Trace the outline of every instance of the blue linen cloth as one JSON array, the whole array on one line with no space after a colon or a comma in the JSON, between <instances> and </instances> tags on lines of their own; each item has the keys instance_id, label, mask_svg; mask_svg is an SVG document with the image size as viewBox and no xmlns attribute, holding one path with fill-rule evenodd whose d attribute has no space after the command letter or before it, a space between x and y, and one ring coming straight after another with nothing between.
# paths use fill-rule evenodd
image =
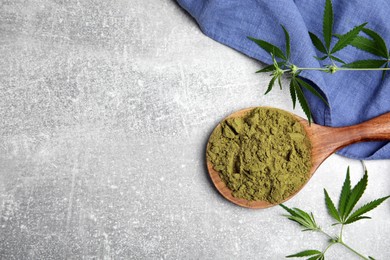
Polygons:
<instances>
[{"instance_id":1,"label":"blue linen cloth","mask_svg":"<svg viewBox=\"0 0 390 260\"><path fill-rule=\"evenodd\" d=\"M268 64L272 63L270 56L253 42L247 39L248 36L265 40L274 44L284 50L285 39L281 25L285 26L291 36L291 61L299 67L319 67L329 64L329 61L318 61L312 56L321 56L311 42L308 32L313 32L322 40L322 23L325 0L316 1L310 0L279 0L273 1L263 0L178 0L178 3L194 17L204 34L249 56ZM356 124L371 118L390 111L390 71L382 82L381 77L382 72L367 72L341 71L331 74L314 71L304 71L300 75L305 78L325 95L330 105L329 107L311 93L305 92L307 98L312 111L314 121L319 124L335 127ZM368 22L367 27L379 33L390 47L390 0L380 0L368 2L361 0L333 0L334 20L334 33L343 34L355 26ZM356 159L390 159L390 143L384 142L367 142L349 146L339 151L339 154ZM347 62L365 59L379 59L368 53L349 46L339 52L336 56ZM332 39L333 46L336 39Z\"/></svg>"}]
</instances>

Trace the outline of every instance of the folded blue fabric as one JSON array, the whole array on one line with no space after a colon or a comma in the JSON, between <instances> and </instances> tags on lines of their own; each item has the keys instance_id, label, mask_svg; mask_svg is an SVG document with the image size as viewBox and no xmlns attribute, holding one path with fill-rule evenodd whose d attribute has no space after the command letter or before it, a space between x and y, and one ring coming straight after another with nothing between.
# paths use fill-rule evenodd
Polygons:
<instances>
[{"instance_id":1,"label":"folded blue fabric","mask_svg":"<svg viewBox=\"0 0 390 260\"><path fill-rule=\"evenodd\" d=\"M272 63L270 56L253 42L247 39L248 36L265 40L274 44L284 50L284 35L281 25L285 26L291 37L291 61L301 67L317 67L330 64L326 62L317 61L313 56L320 56L311 42L308 32L312 32L322 38L322 23L325 0L318 1L308 0L295 1L291 0L276 1L262 0L178 0L179 4L195 18L201 29L206 35L247 55L268 64ZM312 71L304 71L300 75L305 78L325 95L331 107L324 105L322 101L309 93L305 93L310 105L315 123L336 127L356 124L390 111L390 72L382 82L380 72L366 72L340 71L334 74ZM368 22L366 27L378 32L385 40L390 46L390 18L389 14L390 6L390 0L380 0L368 2L361 0L333 0L334 20L334 33L343 34L355 26ZM338 153L354 159L390 159L390 143L384 142L367 142L348 146ZM365 59L374 59L378 57L349 46L338 53L338 57L347 62Z\"/></svg>"}]
</instances>

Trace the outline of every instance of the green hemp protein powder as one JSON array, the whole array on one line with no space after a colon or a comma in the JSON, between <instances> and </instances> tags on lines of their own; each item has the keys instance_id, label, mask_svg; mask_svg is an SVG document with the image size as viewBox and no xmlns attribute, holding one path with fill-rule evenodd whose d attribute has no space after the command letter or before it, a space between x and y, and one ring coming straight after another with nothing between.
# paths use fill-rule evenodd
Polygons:
<instances>
[{"instance_id":1,"label":"green hemp protein powder","mask_svg":"<svg viewBox=\"0 0 390 260\"><path fill-rule=\"evenodd\" d=\"M311 147L310 142L303 127L293 115L278 109L260 107L250 111L244 116L225 120L215 129L210 138L207 150L207 159L213 166L232 193L234 197L253 201L262 200L275 204L279 203L299 190L308 179L311 166Z\"/></svg>"}]
</instances>

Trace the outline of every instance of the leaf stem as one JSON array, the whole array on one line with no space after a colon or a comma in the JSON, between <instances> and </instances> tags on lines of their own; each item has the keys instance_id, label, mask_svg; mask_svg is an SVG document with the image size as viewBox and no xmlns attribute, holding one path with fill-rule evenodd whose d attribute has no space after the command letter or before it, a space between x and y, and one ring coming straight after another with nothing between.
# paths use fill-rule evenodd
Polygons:
<instances>
[{"instance_id":1,"label":"leaf stem","mask_svg":"<svg viewBox=\"0 0 390 260\"><path fill-rule=\"evenodd\" d=\"M326 251L333 245L337 242L332 242L328 244L328 245L322 253L322 255L325 255Z\"/></svg>"},{"instance_id":2,"label":"leaf stem","mask_svg":"<svg viewBox=\"0 0 390 260\"><path fill-rule=\"evenodd\" d=\"M344 225L341 226L340 234L339 238L336 240L330 235L324 231L320 228L317 230L328 237L331 241L324 251L323 252L324 255L325 253L332 245L337 244L337 243L342 245L361 258L366 260L370 260L369 259L358 252L343 242L342 237L342 236Z\"/></svg>"},{"instance_id":3,"label":"leaf stem","mask_svg":"<svg viewBox=\"0 0 390 260\"><path fill-rule=\"evenodd\" d=\"M343 242L341 241L337 242L342 245L348 249L352 252L354 253L362 259L369 260L368 258L359 253L355 250L353 249L349 246Z\"/></svg>"},{"instance_id":4,"label":"leaf stem","mask_svg":"<svg viewBox=\"0 0 390 260\"><path fill-rule=\"evenodd\" d=\"M334 239L334 237L333 237L324 231L320 228L319 230L318 228L318 231L325 235L330 239L333 241Z\"/></svg>"},{"instance_id":5,"label":"leaf stem","mask_svg":"<svg viewBox=\"0 0 390 260\"><path fill-rule=\"evenodd\" d=\"M339 239L338 238L339 242L343 243L341 242L343 242L342 236L344 225L343 223L341 226L340 232Z\"/></svg>"},{"instance_id":6,"label":"leaf stem","mask_svg":"<svg viewBox=\"0 0 390 260\"><path fill-rule=\"evenodd\" d=\"M390 70L390 68L350 68L338 67L337 70L348 71L385 71Z\"/></svg>"},{"instance_id":7,"label":"leaf stem","mask_svg":"<svg viewBox=\"0 0 390 260\"><path fill-rule=\"evenodd\" d=\"M337 66L336 71L386 71L390 70L390 68L350 68L338 67ZM297 66L296 71L313 70L318 71L322 71L329 72L329 68L302 68L298 67ZM290 69L281 70L281 71L286 72L292 72L292 70Z\"/></svg>"},{"instance_id":8,"label":"leaf stem","mask_svg":"<svg viewBox=\"0 0 390 260\"><path fill-rule=\"evenodd\" d=\"M330 69L326 68L302 68L296 67L296 71L311 70L323 71L327 71ZM287 70L283 70L283 72L290 72L293 70L289 69L285 69Z\"/></svg>"}]
</instances>

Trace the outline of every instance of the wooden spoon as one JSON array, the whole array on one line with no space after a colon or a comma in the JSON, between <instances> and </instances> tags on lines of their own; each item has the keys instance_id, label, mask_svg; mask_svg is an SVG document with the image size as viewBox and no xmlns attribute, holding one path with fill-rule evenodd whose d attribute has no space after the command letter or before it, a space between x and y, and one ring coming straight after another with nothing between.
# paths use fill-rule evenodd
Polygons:
<instances>
[{"instance_id":1,"label":"wooden spoon","mask_svg":"<svg viewBox=\"0 0 390 260\"><path fill-rule=\"evenodd\" d=\"M312 148L311 152L312 164L310 172L310 177L311 177L324 160L338 150L351 144L365 141L386 140L390 140L390 112L367 121L360 124L344 127L337 128L321 126L313 123L309 125L308 121L294 114L290 113L302 124L311 142ZM222 180L218 172L214 170L212 163L206 157L208 171L212 181L219 192L228 200L240 206L251 208L265 208L277 205L266 201L249 201L245 199L233 197L231 191ZM238 117L242 117L249 113L253 108L249 108L240 110L230 115L224 119ZM287 201L300 191L310 178L306 181L296 192L281 202ZM221 127L219 123L216 128ZM209 147L209 142L207 145L207 151Z\"/></svg>"}]
</instances>

